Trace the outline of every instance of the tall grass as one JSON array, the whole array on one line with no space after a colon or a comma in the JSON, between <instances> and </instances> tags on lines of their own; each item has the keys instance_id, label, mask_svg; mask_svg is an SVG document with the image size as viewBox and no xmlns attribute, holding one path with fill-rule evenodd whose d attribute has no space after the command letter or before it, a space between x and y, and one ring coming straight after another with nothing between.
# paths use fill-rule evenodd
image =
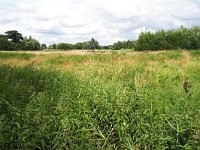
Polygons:
<instances>
[{"instance_id":1,"label":"tall grass","mask_svg":"<svg viewBox=\"0 0 200 150\"><path fill-rule=\"evenodd\" d=\"M16 68L5 66L0 66L0 111L1 115L0 120L0 148L3 149L103 149L131 149L129 150L146 149L157 150L164 149L200 149L200 99L199 101L200 94L199 90L200 84L200 67L192 66L181 72L178 64L168 65L162 60L169 59L180 61L183 56L178 53L172 54L162 54L152 59L152 55L144 54L146 56L130 56L114 54L113 55L81 56L62 56L53 60L52 65L59 65L59 58L62 63L66 61L76 61L80 64L89 59L99 62L98 65L118 59L124 61L134 59L141 61L133 66L126 62L118 64L99 66L94 66L91 71L85 67L85 76L80 76L74 72L70 73L66 71L60 72L42 69L33 69L32 67ZM188 97L184 92L182 84L186 77L190 79L192 86ZM148 61L153 61L162 62L150 67Z\"/></svg>"}]
</instances>

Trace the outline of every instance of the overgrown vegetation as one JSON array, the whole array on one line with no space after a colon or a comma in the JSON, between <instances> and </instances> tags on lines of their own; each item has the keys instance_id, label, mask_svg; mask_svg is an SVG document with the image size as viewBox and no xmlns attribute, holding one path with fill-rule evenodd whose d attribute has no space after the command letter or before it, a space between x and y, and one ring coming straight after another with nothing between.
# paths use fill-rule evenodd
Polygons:
<instances>
[{"instance_id":1,"label":"overgrown vegetation","mask_svg":"<svg viewBox=\"0 0 200 150\"><path fill-rule=\"evenodd\" d=\"M200 97L200 73L199 60L196 53L195 54L187 52L187 56L181 51L172 51L153 54L143 53L137 55L121 54L114 53L109 54L78 56L59 56L51 57L48 61L36 66L30 66L21 68L1 65L0 70L0 149L108 149L156 149L169 149L179 150L200 148ZM190 80L192 86L188 94L184 93L183 87L183 83L186 79ZM55 67L62 70L46 70ZM72 68L67 68L73 64Z\"/></svg>"}]
</instances>

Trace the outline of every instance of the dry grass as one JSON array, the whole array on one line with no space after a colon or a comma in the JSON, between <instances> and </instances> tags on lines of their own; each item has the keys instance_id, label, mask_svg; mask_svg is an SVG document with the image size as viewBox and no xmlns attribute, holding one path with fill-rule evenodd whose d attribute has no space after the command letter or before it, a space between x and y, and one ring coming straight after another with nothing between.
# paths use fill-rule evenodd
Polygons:
<instances>
[{"instance_id":1,"label":"dry grass","mask_svg":"<svg viewBox=\"0 0 200 150\"><path fill-rule=\"evenodd\" d=\"M34 54L34 57L32 57L28 60L25 60L17 58L13 58L1 59L0 57L0 64L4 64L12 66L26 66L31 65L38 68L39 67L54 68L58 69L71 71L73 72L75 71L80 73L82 72L86 72L86 70L90 71L93 69L97 69L102 70L101 68L108 66L113 69L116 67L119 68L119 66L123 66L134 67L141 63L146 63L146 69L158 68L157 72L159 69L158 63L162 62L163 64L171 66L178 63L181 65L182 64L187 64L187 66L191 64L191 63L196 64L193 60L190 55L190 52L186 51L182 51L180 52L183 56L183 58L179 59L165 59L162 61L156 57L152 59L149 58L158 54L164 55L174 51L156 51L142 52L138 52L108 51L104 51L104 53L100 53L99 51L74 50L70 51L25 51L18 51L6 52L9 53L23 53ZM75 61L71 60L70 59L76 56L81 54L84 58L79 61ZM65 59L60 61L62 62L57 62L49 63L51 60L56 59L56 61L59 61L59 57L63 58ZM103 60L99 61L99 59L94 57L97 55L102 56ZM104 58L103 55L108 55L108 58Z\"/></svg>"},{"instance_id":2,"label":"dry grass","mask_svg":"<svg viewBox=\"0 0 200 150\"><path fill-rule=\"evenodd\" d=\"M67 51L2 51L0 52L13 53L23 53L34 54L38 55L45 54L50 55L48 54L65 55L82 55L99 54L110 54L114 53L121 54L123 53L131 55L135 55L144 53L151 54L156 54L165 52L169 52L167 51L149 51L145 52L133 51L128 51L120 50L116 51L110 50L71 50ZM185 53L187 53L186 50Z\"/></svg>"},{"instance_id":3,"label":"dry grass","mask_svg":"<svg viewBox=\"0 0 200 150\"><path fill-rule=\"evenodd\" d=\"M0 59L0 64L14 66L22 66L20 67L25 66L26 66L30 64L30 61L17 59L18 58L10 58L12 59L8 59L4 60Z\"/></svg>"}]
</instances>

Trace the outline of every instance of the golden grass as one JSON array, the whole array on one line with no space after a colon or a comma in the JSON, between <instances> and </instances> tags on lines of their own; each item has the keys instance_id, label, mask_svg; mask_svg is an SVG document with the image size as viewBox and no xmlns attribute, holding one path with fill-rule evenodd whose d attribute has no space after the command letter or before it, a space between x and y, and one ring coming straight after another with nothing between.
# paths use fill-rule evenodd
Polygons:
<instances>
[{"instance_id":1,"label":"golden grass","mask_svg":"<svg viewBox=\"0 0 200 150\"><path fill-rule=\"evenodd\" d=\"M43 68L51 68L78 73L81 75L85 75L87 72L90 73L94 70L98 70L98 72L105 72L104 68L108 68L108 66L112 70L117 74L123 71L127 68L133 68L139 64L144 63L146 71L151 70L158 72L164 71L160 64L170 68L165 69L173 69L174 66L179 66L178 70L184 70L190 66L198 65L198 61L197 61L191 57L190 52L186 51L179 52L184 56L179 59L167 59L161 60L157 59L153 60L149 59L149 56L155 55L161 53L163 54L172 52L174 51L160 51L138 52L126 52L118 51L113 54L113 51L107 51L102 54L109 55L114 55L111 57L109 57L104 60L99 61L98 59L94 59L93 56L97 55L101 52L97 51L91 51L75 50L72 51L43 51L29 52L31 51L23 52L25 51L9 52L12 53L28 53L35 54L35 56L30 58L29 60L25 60L17 58L0 59L0 64L4 64L12 66L26 66L31 65L38 68L42 67ZM87 58L80 61L68 61L68 58L71 58L77 55L82 55ZM61 57L59 56L64 57L64 61L61 61L61 63L47 63L51 60ZM145 83L145 77L140 76L141 82ZM91 57L85 56L87 55L91 55Z\"/></svg>"},{"instance_id":2,"label":"golden grass","mask_svg":"<svg viewBox=\"0 0 200 150\"><path fill-rule=\"evenodd\" d=\"M0 64L14 66L22 66L20 67L25 66L26 66L30 64L30 61L17 59L18 58L12 58L8 59L5 60L4 58L4 60L0 59Z\"/></svg>"},{"instance_id":3,"label":"golden grass","mask_svg":"<svg viewBox=\"0 0 200 150\"><path fill-rule=\"evenodd\" d=\"M33 54L40 55L42 54L47 55L51 54L56 55L84 55L101 54L113 54L113 53L117 54L121 54L136 55L145 53L148 54L155 54L169 52L169 51L143 51L145 52L141 51L131 51L119 50L115 51L111 50L71 50L67 51L2 51L0 52L11 53L22 53ZM172 52L174 51L172 50L170 51ZM186 50L185 52L187 52Z\"/></svg>"}]
</instances>

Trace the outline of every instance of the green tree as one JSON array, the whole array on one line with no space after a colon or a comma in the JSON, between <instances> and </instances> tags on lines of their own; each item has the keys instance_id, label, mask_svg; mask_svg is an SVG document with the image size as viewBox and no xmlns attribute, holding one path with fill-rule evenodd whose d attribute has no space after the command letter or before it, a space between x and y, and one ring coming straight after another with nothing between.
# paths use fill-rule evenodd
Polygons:
<instances>
[{"instance_id":1,"label":"green tree","mask_svg":"<svg viewBox=\"0 0 200 150\"><path fill-rule=\"evenodd\" d=\"M142 32L140 35L135 47L135 50L163 50L176 49L174 50L183 49L193 49L195 50L200 49L200 27L194 27L190 29L187 29L182 26L178 29L177 29L166 31L162 30L155 33L147 32Z\"/></svg>"},{"instance_id":2,"label":"green tree","mask_svg":"<svg viewBox=\"0 0 200 150\"><path fill-rule=\"evenodd\" d=\"M84 43L80 42L79 42L75 44L74 47L76 49L81 50L79 49L84 49Z\"/></svg>"},{"instance_id":3,"label":"green tree","mask_svg":"<svg viewBox=\"0 0 200 150\"><path fill-rule=\"evenodd\" d=\"M57 47L55 43L53 44L48 46L48 49L56 49L56 47Z\"/></svg>"},{"instance_id":4,"label":"green tree","mask_svg":"<svg viewBox=\"0 0 200 150\"><path fill-rule=\"evenodd\" d=\"M135 44L135 41L131 41L130 40L126 41L119 41L113 44L111 48L114 50L128 49L133 49Z\"/></svg>"},{"instance_id":5,"label":"green tree","mask_svg":"<svg viewBox=\"0 0 200 150\"><path fill-rule=\"evenodd\" d=\"M88 42L88 49L99 49L100 47L98 41L93 38Z\"/></svg>"},{"instance_id":6,"label":"green tree","mask_svg":"<svg viewBox=\"0 0 200 150\"><path fill-rule=\"evenodd\" d=\"M8 40L8 38L4 35L0 35L0 50L10 50L11 48L11 44Z\"/></svg>"},{"instance_id":7,"label":"green tree","mask_svg":"<svg viewBox=\"0 0 200 150\"><path fill-rule=\"evenodd\" d=\"M46 44L42 43L41 46L42 51L43 49L47 49L47 48Z\"/></svg>"},{"instance_id":8,"label":"green tree","mask_svg":"<svg viewBox=\"0 0 200 150\"><path fill-rule=\"evenodd\" d=\"M101 49L106 50L106 49L110 49L111 46L109 45L107 46L106 44L105 46L101 46L100 45Z\"/></svg>"},{"instance_id":9,"label":"green tree","mask_svg":"<svg viewBox=\"0 0 200 150\"><path fill-rule=\"evenodd\" d=\"M58 43L56 48L58 49L69 50L73 49L73 44L65 43Z\"/></svg>"},{"instance_id":10,"label":"green tree","mask_svg":"<svg viewBox=\"0 0 200 150\"><path fill-rule=\"evenodd\" d=\"M38 41L30 36L28 37L30 38L25 37L23 41L24 45L23 49L26 50L40 50L40 45L39 41Z\"/></svg>"},{"instance_id":11,"label":"green tree","mask_svg":"<svg viewBox=\"0 0 200 150\"><path fill-rule=\"evenodd\" d=\"M56 47L57 47L55 43L54 43L52 47L54 48L52 49L56 49Z\"/></svg>"},{"instance_id":12,"label":"green tree","mask_svg":"<svg viewBox=\"0 0 200 150\"><path fill-rule=\"evenodd\" d=\"M17 42L21 42L19 41L23 40L23 38L22 34L15 30L12 30L5 32L6 35L9 40L11 40L11 41L16 43Z\"/></svg>"}]
</instances>

